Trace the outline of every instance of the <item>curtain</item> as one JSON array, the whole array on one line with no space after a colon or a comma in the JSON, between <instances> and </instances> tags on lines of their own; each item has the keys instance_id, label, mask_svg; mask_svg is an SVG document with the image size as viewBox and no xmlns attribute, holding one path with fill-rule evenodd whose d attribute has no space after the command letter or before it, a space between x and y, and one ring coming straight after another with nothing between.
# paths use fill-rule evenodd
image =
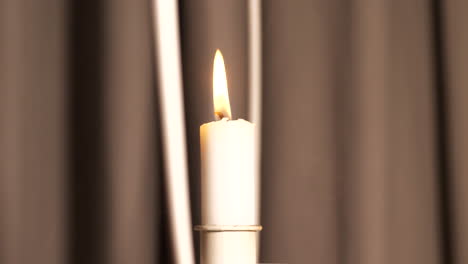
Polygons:
<instances>
[{"instance_id":1,"label":"curtain","mask_svg":"<svg viewBox=\"0 0 468 264\"><path fill-rule=\"evenodd\" d=\"M1 178L1 263L153 263L165 255L158 247L163 246L164 233L161 224L163 220L159 136L152 52L152 34L149 1L54 1L2 1L2 29L1 68L6 76L1 78Z\"/></svg>"},{"instance_id":2,"label":"curtain","mask_svg":"<svg viewBox=\"0 0 468 264\"><path fill-rule=\"evenodd\" d=\"M461 1L415 0L294 1L266 0L262 2L262 34L263 80L261 188L261 235L260 258L261 262L302 263L437 263L460 264L468 261L468 198L467 189L468 123L468 78L464 71L468 66L468 33L465 29L468 4ZM0 263L174 263L165 197L160 117L150 0L59 1L3 0L0 6ZM247 119L249 90L247 0L211 0L191 1L179 0L179 12L192 222L200 223L199 125L212 119L211 78L214 49L221 49L225 58L233 117ZM198 235L194 233L195 251L198 255Z\"/></svg>"}]
</instances>

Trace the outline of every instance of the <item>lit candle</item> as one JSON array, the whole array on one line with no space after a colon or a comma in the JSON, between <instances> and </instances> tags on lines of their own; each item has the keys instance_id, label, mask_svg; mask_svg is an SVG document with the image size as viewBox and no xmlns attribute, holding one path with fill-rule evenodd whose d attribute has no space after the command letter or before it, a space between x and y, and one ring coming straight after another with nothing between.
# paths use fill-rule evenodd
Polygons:
<instances>
[{"instance_id":1,"label":"lit candle","mask_svg":"<svg viewBox=\"0 0 468 264\"><path fill-rule=\"evenodd\" d=\"M214 110L216 121L204 124L200 127L201 149L201 192L202 224L223 226L230 225L255 225L256 202L255 171L255 160L254 124L242 119L232 120L224 61L221 52L217 50L214 58L213 77L213 92Z\"/></svg>"}]
</instances>

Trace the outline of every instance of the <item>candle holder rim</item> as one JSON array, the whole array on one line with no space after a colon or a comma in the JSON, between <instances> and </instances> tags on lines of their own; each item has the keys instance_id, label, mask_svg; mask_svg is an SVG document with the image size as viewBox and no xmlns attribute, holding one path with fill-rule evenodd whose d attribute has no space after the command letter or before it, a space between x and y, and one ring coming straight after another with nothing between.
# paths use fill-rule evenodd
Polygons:
<instances>
[{"instance_id":1,"label":"candle holder rim","mask_svg":"<svg viewBox=\"0 0 468 264\"><path fill-rule=\"evenodd\" d=\"M194 228L195 231L206 232L237 232L241 231L242 232L257 232L261 231L263 227L260 225L195 225Z\"/></svg>"}]
</instances>

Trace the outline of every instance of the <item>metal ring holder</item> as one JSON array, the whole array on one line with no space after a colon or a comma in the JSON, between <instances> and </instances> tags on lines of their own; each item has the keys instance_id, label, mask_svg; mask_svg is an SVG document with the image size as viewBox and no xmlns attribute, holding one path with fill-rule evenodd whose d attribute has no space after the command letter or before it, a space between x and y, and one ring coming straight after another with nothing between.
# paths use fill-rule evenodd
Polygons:
<instances>
[{"instance_id":1,"label":"metal ring holder","mask_svg":"<svg viewBox=\"0 0 468 264\"><path fill-rule=\"evenodd\" d=\"M262 225L197 225L193 229L200 232L200 254L201 264L255 264L257 261L257 232L262 230Z\"/></svg>"}]
</instances>

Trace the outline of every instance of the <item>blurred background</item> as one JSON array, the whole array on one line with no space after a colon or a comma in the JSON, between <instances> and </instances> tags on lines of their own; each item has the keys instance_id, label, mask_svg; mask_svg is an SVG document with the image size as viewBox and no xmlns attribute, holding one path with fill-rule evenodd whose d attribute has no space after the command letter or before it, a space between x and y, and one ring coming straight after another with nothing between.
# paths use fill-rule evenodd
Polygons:
<instances>
[{"instance_id":1,"label":"blurred background","mask_svg":"<svg viewBox=\"0 0 468 264\"><path fill-rule=\"evenodd\" d=\"M262 224L260 258L262 262L379 264L390 263L459 264L468 262L468 141L468 37L467 24L468 2L428 0L351 0L262 0L261 4L262 40L261 220ZM157 68L155 61L151 1L143 0L60 1L0 0L0 264L45 263L175 263L165 190ZM248 119L249 99L248 0L178 0L192 224L200 224L200 196L199 125L212 120L212 62L215 49L221 49L225 59L233 117ZM194 234L194 252L198 255L198 236Z\"/></svg>"}]
</instances>

